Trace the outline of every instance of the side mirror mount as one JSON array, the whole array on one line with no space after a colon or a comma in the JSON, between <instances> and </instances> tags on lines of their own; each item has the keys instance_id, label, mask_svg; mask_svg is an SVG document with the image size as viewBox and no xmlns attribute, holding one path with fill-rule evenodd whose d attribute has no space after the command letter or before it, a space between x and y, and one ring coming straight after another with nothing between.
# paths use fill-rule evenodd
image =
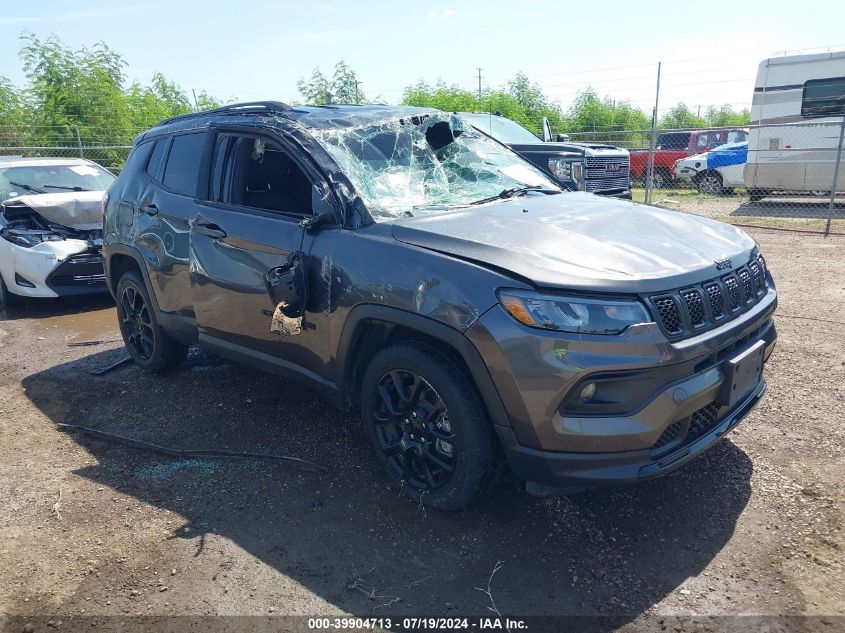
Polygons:
<instances>
[{"instance_id":1,"label":"side mirror mount","mask_svg":"<svg viewBox=\"0 0 845 633\"><path fill-rule=\"evenodd\" d=\"M547 117L543 117L542 124L542 137L544 142L551 142L552 138L553 138L552 133L551 127L549 121Z\"/></svg>"},{"instance_id":2,"label":"side mirror mount","mask_svg":"<svg viewBox=\"0 0 845 633\"><path fill-rule=\"evenodd\" d=\"M328 196L318 186L312 186L311 191L311 201L312 215L304 219L300 222L300 226L306 230L310 230L329 225L335 224L337 220L335 208Z\"/></svg>"},{"instance_id":3,"label":"side mirror mount","mask_svg":"<svg viewBox=\"0 0 845 633\"><path fill-rule=\"evenodd\" d=\"M267 291L271 298L283 315L289 318L303 317L308 298L308 291L304 265L304 254L300 252L293 252L289 257L287 262L283 265L270 270L265 277Z\"/></svg>"}]
</instances>

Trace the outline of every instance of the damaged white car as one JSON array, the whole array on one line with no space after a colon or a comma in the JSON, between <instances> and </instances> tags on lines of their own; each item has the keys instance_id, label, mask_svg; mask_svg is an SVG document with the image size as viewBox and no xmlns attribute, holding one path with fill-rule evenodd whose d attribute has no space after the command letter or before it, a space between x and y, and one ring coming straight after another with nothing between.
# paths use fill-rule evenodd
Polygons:
<instances>
[{"instance_id":1,"label":"damaged white car","mask_svg":"<svg viewBox=\"0 0 845 633\"><path fill-rule=\"evenodd\" d=\"M18 297L55 297L106 292L101 254L103 201L105 191L116 177L96 163L82 159L56 158L0 158L0 280L0 305L11 303Z\"/></svg>"}]
</instances>

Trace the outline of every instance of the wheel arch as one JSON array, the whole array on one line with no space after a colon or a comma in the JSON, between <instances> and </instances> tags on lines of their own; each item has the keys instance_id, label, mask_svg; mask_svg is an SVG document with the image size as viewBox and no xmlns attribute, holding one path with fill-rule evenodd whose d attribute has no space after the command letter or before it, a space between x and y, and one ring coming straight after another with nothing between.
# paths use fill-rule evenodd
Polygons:
<instances>
[{"instance_id":1,"label":"wheel arch","mask_svg":"<svg viewBox=\"0 0 845 633\"><path fill-rule=\"evenodd\" d=\"M104 259L104 265L107 287L114 298L121 275L132 269L139 274L157 313L160 312L155 294L152 290L148 272L142 256L137 250L125 245L109 245L108 254Z\"/></svg>"},{"instance_id":2,"label":"wheel arch","mask_svg":"<svg viewBox=\"0 0 845 633\"><path fill-rule=\"evenodd\" d=\"M363 304L353 309L346 321L340 340L336 357L338 394L345 408L354 408L358 401L361 380L368 361L374 353L387 345L401 341L415 341L431 346L439 352L446 355L462 369L473 386L492 423L501 426L511 426L506 410L480 354L473 344L459 331L439 321L401 309L372 304Z\"/></svg>"}]
</instances>

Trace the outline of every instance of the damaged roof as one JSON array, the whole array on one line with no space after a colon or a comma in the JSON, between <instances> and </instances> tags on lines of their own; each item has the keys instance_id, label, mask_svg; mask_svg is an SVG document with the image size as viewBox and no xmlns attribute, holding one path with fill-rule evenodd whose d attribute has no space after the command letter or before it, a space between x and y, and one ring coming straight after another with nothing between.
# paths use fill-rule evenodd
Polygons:
<instances>
[{"instance_id":1,"label":"damaged roof","mask_svg":"<svg viewBox=\"0 0 845 633\"><path fill-rule=\"evenodd\" d=\"M283 124L285 120L294 121L308 128L321 130L358 127L378 124L386 121L441 112L437 109L410 106L368 105L305 105L292 107L280 102L267 101L230 105L208 111L187 114L166 119L153 128L142 133L135 140L135 144L151 136L204 127L208 125L210 117L229 119L234 123L246 115L269 118Z\"/></svg>"},{"instance_id":2,"label":"damaged roof","mask_svg":"<svg viewBox=\"0 0 845 633\"><path fill-rule=\"evenodd\" d=\"M284 117L294 119L306 126L318 129L330 129L356 127L377 124L384 121L435 113L440 111L431 108L404 106L372 105L316 105L312 106L297 106L284 113Z\"/></svg>"}]
</instances>

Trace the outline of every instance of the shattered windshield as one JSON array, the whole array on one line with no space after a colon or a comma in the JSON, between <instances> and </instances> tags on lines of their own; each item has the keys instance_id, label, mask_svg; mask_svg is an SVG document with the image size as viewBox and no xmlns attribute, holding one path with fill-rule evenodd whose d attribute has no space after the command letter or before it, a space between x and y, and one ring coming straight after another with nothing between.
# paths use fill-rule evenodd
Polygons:
<instances>
[{"instance_id":1,"label":"shattered windshield","mask_svg":"<svg viewBox=\"0 0 845 633\"><path fill-rule=\"evenodd\" d=\"M318 131L315 136L343 170L376 219L386 219L442 212L452 207L466 205L489 198L506 197L524 189L557 193L561 191L546 176L516 154L481 133L457 117L443 113L411 117L383 122L378 125Z\"/></svg>"}]
</instances>

